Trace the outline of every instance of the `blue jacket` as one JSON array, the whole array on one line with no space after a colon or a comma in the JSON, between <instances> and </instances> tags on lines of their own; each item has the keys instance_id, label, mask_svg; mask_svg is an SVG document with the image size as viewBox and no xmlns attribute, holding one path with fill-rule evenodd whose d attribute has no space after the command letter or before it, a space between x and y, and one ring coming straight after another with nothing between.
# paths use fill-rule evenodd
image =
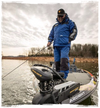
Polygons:
<instances>
[{"instance_id":1,"label":"blue jacket","mask_svg":"<svg viewBox=\"0 0 100 108\"><path fill-rule=\"evenodd\" d=\"M60 23L57 19L56 17L56 19L58 23L57 23L53 26L48 38L48 42L50 42L54 41L53 46L70 46L71 43L70 42L76 38L77 33L77 29L75 23L71 20L69 19L67 15L66 16L62 23Z\"/></svg>"}]
</instances>

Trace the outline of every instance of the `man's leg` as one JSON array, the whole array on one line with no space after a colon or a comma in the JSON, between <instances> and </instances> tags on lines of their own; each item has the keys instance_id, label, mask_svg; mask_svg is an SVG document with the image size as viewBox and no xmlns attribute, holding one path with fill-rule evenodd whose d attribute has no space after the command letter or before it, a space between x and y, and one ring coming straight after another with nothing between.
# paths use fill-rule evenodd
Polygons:
<instances>
[{"instance_id":1,"label":"man's leg","mask_svg":"<svg viewBox=\"0 0 100 108\"><path fill-rule=\"evenodd\" d=\"M68 47L62 47L61 50L61 61L60 72L64 72L65 75L64 76L65 80L67 78L69 71L69 52L70 48Z\"/></svg>"},{"instance_id":2,"label":"man's leg","mask_svg":"<svg viewBox=\"0 0 100 108\"><path fill-rule=\"evenodd\" d=\"M57 72L60 72L60 51L58 47L54 47L54 58L56 69Z\"/></svg>"}]
</instances>

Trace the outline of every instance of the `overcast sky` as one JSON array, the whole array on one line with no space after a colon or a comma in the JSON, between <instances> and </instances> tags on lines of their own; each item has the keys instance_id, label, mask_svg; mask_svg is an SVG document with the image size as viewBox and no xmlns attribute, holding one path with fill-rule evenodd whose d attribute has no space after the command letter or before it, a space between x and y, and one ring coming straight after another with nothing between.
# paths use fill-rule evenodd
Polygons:
<instances>
[{"instance_id":1,"label":"overcast sky","mask_svg":"<svg viewBox=\"0 0 100 108\"><path fill-rule=\"evenodd\" d=\"M1 18L2 29L1 34L2 32L2 51L3 55L17 55L25 53L26 50L32 47L42 47L47 45L47 39L49 34L52 27L56 22L57 10L61 8L63 8L66 12L71 20L72 20L76 23L78 30L78 34L75 41L72 42L72 44L86 44L84 43L91 44L98 44L98 2L94 2L78 3L63 3L45 4L41 4L39 3L35 4L11 2L10 3L4 2L2 2L2 20Z\"/></svg>"}]
</instances>

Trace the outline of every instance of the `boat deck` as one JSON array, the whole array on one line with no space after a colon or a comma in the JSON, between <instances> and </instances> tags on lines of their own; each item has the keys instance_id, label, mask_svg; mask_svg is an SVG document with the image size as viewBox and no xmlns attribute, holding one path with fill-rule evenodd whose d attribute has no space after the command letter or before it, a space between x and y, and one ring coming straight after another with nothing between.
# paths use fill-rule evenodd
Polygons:
<instances>
[{"instance_id":1,"label":"boat deck","mask_svg":"<svg viewBox=\"0 0 100 108\"><path fill-rule=\"evenodd\" d=\"M85 84L89 83L91 79L87 73L73 72L71 73L69 73L67 79L65 80L70 81L74 81L79 83L83 85L84 84Z\"/></svg>"}]
</instances>

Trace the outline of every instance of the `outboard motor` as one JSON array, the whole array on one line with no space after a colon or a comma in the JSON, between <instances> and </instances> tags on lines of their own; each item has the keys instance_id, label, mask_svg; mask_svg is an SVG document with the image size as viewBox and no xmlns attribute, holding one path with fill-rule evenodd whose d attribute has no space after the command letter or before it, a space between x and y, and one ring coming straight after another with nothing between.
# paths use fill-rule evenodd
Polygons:
<instances>
[{"instance_id":1,"label":"outboard motor","mask_svg":"<svg viewBox=\"0 0 100 108\"><path fill-rule=\"evenodd\" d=\"M39 85L40 89L40 92L43 93L51 92L52 90L52 84L53 78L53 74L44 69L43 71L38 69L34 66L34 67L31 68L31 70L39 81L40 81Z\"/></svg>"},{"instance_id":2,"label":"outboard motor","mask_svg":"<svg viewBox=\"0 0 100 108\"><path fill-rule=\"evenodd\" d=\"M70 81L68 81L68 82L63 79L64 75L64 73L57 72L51 68L47 66L39 64L35 64L31 69L31 70L36 77L40 82L39 83L40 92L33 98L32 103L33 104L45 104L52 103L56 104L60 103L68 98L74 94L78 92L79 92L80 85L81 84ZM38 69L37 66L44 67L49 68L47 69Z\"/></svg>"}]
</instances>

